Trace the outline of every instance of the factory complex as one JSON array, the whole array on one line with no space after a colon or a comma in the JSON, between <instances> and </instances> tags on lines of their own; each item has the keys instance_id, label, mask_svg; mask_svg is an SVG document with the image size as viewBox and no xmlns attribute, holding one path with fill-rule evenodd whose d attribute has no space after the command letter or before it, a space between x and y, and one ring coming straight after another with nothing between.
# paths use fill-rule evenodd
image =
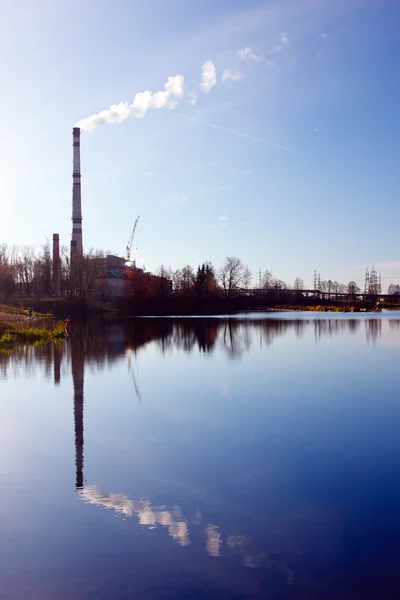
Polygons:
<instances>
[{"instance_id":1,"label":"factory complex","mask_svg":"<svg viewBox=\"0 0 400 600\"><path fill-rule=\"evenodd\" d=\"M53 296L112 296L134 295L138 291L145 293L156 293L172 291L172 282L165 277L159 277L136 266L136 261L131 259L131 249L139 217L135 221L126 249L126 257L110 255L105 257L93 256L85 256L83 249L81 174L80 128L74 127L73 135L72 235L70 245L70 251L68 280L63 276L60 252L60 240L58 232L53 234L52 257L52 283L51 288ZM91 276L86 275L89 269Z\"/></svg>"}]
</instances>

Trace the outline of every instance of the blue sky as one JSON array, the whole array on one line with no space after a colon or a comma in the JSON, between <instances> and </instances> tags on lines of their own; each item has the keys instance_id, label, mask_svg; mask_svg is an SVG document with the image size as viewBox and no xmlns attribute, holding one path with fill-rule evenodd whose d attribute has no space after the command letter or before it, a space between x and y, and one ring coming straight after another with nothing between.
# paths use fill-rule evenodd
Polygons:
<instances>
[{"instance_id":1,"label":"blue sky","mask_svg":"<svg viewBox=\"0 0 400 600\"><path fill-rule=\"evenodd\" d=\"M0 3L0 54L2 84L0 98L0 242L41 245L59 231L62 244L69 244L71 234L72 128L77 122L120 102L132 103L137 92L163 90L168 77L184 76L184 87L167 101L171 107L149 108L142 118L128 117L123 122L102 125L90 133L82 133L82 199L84 245L123 253L137 214L141 216L135 241L138 261L152 271L162 264L176 268L210 259L217 267L227 255L237 255L253 270L273 268L273 274L291 283L297 275L311 285L314 268L323 279L363 281L365 267L376 263L385 283L400 282L400 260L398 246L399 133L400 82L396 68L400 51L398 32L400 4L387 0L161 0L108 2L87 0L65 2L16 0ZM242 136L205 125L198 120L237 132ZM209 61L206 76L202 86L202 66ZM288 148L294 152L267 145L264 141Z\"/></svg>"}]
</instances>

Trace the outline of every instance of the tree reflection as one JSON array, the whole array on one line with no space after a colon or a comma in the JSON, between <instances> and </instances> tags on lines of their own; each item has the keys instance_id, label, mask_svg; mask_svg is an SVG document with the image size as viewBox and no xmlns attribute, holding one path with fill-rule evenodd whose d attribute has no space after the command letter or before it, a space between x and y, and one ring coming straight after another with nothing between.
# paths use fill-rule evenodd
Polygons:
<instances>
[{"instance_id":1,"label":"tree reflection","mask_svg":"<svg viewBox=\"0 0 400 600\"><path fill-rule=\"evenodd\" d=\"M211 354L221 348L229 359L239 360L255 345L268 348L278 338L291 333L298 339L313 333L315 343L319 343L323 338L346 333L359 334L363 323L367 343L375 344L382 335L382 318L295 318L262 318L258 319L225 317L221 318L189 318L173 319L167 318L117 319L109 320L98 317L83 322L73 324L70 338L58 345L51 344L38 347L17 347L10 353L0 353L0 374L2 378L18 376L19 368L23 364L25 378L30 378L37 374L38 369L42 369L44 377L51 379L52 369L54 384L60 384L62 373L76 369L71 363L79 358L92 373L111 368L115 362L123 361L132 354L136 355L149 344L153 343L163 354L179 350L189 354L197 351L202 354ZM387 319L388 327L392 330L400 327L400 319ZM135 389L137 384L134 379Z\"/></svg>"}]
</instances>

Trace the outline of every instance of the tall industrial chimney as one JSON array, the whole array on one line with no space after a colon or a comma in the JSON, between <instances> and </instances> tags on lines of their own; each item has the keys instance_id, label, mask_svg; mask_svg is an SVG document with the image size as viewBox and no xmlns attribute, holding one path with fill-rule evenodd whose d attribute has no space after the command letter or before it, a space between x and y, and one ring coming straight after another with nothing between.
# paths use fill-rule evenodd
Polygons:
<instances>
[{"instance_id":1,"label":"tall industrial chimney","mask_svg":"<svg viewBox=\"0 0 400 600\"><path fill-rule=\"evenodd\" d=\"M77 255L81 256L83 251L82 234L82 222L81 199L81 183L80 160L80 128L75 127L73 130L73 185L72 208L72 220L73 224L71 241L76 243L75 247Z\"/></svg>"},{"instance_id":2,"label":"tall industrial chimney","mask_svg":"<svg viewBox=\"0 0 400 600\"><path fill-rule=\"evenodd\" d=\"M53 296L59 297L61 294L61 264L60 257L59 238L59 234L53 234Z\"/></svg>"}]
</instances>

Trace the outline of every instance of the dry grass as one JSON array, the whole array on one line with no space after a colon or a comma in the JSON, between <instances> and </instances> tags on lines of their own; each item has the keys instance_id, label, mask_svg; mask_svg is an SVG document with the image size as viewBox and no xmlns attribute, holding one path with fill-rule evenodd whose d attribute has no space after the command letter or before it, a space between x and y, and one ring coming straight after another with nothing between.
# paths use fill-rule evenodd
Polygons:
<instances>
[{"instance_id":1,"label":"dry grass","mask_svg":"<svg viewBox=\"0 0 400 600\"><path fill-rule=\"evenodd\" d=\"M66 333L63 321L57 321L50 315L44 315L37 313L32 313L32 317L12 307L7 307L0 305L0 350L8 350L17 344L27 344L32 345L43 344L62 339Z\"/></svg>"}]
</instances>

